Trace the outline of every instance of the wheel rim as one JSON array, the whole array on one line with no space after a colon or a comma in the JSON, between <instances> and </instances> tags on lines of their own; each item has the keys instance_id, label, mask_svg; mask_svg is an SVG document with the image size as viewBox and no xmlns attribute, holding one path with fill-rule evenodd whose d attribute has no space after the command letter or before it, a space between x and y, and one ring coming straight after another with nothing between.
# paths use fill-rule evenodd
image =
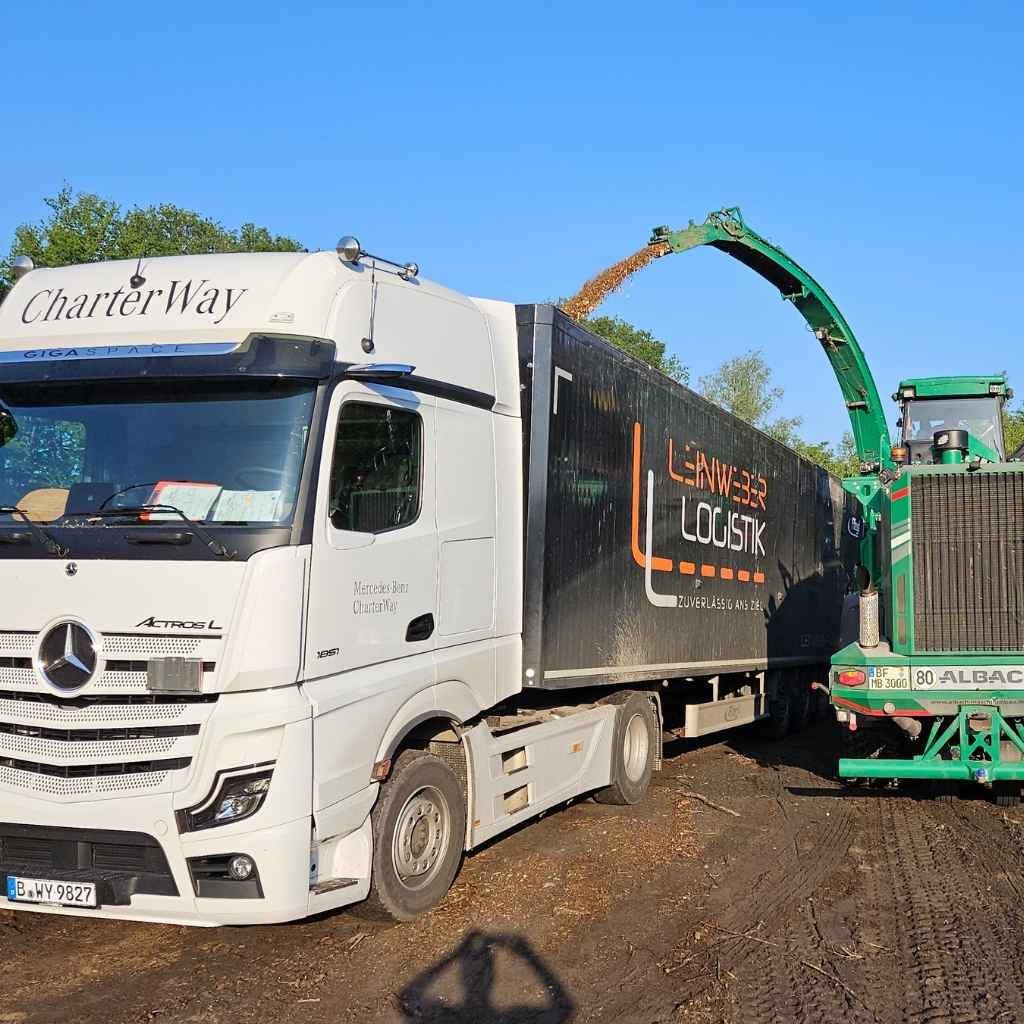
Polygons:
<instances>
[{"instance_id":1,"label":"wheel rim","mask_svg":"<svg viewBox=\"0 0 1024 1024\"><path fill-rule=\"evenodd\" d=\"M415 791L407 800L398 816L393 836L392 851L393 864L397 877L406 888L416 890L428 885L437 874L444 861L450 843L451 829L451 815L447 800L439 790L430 785Z\"/></svg>"},{"instance_id":2,"label":"wheel rim","mask_svg":"<svg viewBox=\"0 0 1024 1024\"><path fill-rule=\"evenodd\" d=\"M623 761L625 773L628 779L633 782L639 781L643 776L647 765L650 745L647 725L643 715L639 713L635 713L628 722L624 733L623 750Z\"/></svg>"}]
</instances>

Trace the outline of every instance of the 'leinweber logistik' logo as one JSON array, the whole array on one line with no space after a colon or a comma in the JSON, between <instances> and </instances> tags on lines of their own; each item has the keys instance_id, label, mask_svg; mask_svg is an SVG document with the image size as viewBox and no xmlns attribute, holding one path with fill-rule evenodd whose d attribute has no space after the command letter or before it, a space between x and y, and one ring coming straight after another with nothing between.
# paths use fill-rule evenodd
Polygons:
<instances>
[{"instance_id":1,"label":"'leinweber logistik' logo","mask_svg":"<svg viewBox=\"0 0 1024 1024\"><path fill-rule=\"evenodd\" d=\"M119 320L125 318L192 314L209 317L212 325L219 325L249 288L224 288L213 285L208 279L171 280L166 288L130 288L120 287L113 291L92 292L73 295L66 292L63 286L39 290L28 299L21 313L21 322L25 325L87 320Z\"/></svg>"},{"instance_id":2,"label":"'leinweber logistik' logo","mask_svg":"<svg viewBox=\"0 0 1024 1024\"><path fill-rule=\"evenodd\" d=\"M752 469L724 462L696 443L684 443L681 453L670 436L666 452L669 487L678 492L679 504L671 500L671 508L678 508L680 537L688 544L689 559L679 561L654 552L655 471L646 472L646 515L641 515L642 425L635 422L632 445L632 485L631 544L634 561L644 570L646 595L651 604L661 607L702 607L721 610L757 610L760 606L756 589L766 581L762 566L766 553L764 543L768 490L767 480ZM654 587L654 573L695 578L700 581L718 579L740 586L735 596L660 593Z\"/></svg>"}]
</instances>

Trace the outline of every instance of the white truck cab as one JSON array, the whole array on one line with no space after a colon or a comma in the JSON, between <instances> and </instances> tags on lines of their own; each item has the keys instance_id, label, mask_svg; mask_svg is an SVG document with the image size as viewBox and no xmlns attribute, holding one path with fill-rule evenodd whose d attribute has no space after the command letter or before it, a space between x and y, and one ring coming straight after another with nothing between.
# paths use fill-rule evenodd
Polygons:
<instances>
[{"instance_id":1,"label":"white truck cab","mask_svg":"<svg viewBox=\"0 0 1024 1024\"><path fill-rule=\"evenodd\" d=\"M30 270L0 305L0 863L0 906L204 925L291 920L368 898L391 916L408 919L437 903L455 876L462 852L547 806L606 783L616 707L594 705L529 719L536 754L525 755L521 732L488 727L484 714L522 689L523 453L514 305L469 299L380 261L320 252L177 257Z\"/></svg>"}]
</instances>

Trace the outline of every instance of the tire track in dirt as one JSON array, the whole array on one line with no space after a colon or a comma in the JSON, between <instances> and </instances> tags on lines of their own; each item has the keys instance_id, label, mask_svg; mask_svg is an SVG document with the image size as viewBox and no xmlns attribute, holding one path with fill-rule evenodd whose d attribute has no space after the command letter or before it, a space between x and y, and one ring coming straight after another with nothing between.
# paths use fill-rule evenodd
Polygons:
<instances>
[{"instance_id":1,"label":"tire track in dirt","mask_svg":"<svg viewBox=\"0 0 1024 1024\"><path fill-rule=\"evenodd\" d=\"M737 977L741 1019L752 1024L790 1024L795 1021L873 1021L875 1017L855 1000L827 954L808 909L816 893L842 866L855 835L856 819L848 803L837 799L826 827L818 831L813 847L798 855L782 856L761 883L761 892L748 902L735 904L721 916L720 928L736 933L714 951Z\"/></svg>"},{"instance_id":2,"label":"tire track in dirt","mask_svg":"<svg viewBox=\"0 0 1024 1024\"><path fill-rule=\"evenodd\" d=\"M947 806L903 800L880 801L879 837L888 870L888 897L896 904L895 943L904 960L895 979L901 1017L908 1024L986 1024L1024 1020L1024 943L1019 895L1004 873L991 868L1003 859L987 838L972 839L965 815Z\"/></svg>"},{"instance_id":3,"label":"tire track in dirt","mask_svg":"<svg viewBox=\"0 0 1024 1024\"><path fill-rule=\"evenodd\" d=\"M808 901L845 861L856 831L856 818L850 802L825 796L824 803L791 794L791 787L811 783L815 789L842 791L807 765L762 764L755 779L744 779L747 790L739 801L734 789L731 802L757 823L732 838L742 851L709 893L703 907L661 925L673 929L678 937L669 954L639 975L632 971L629 990L616 995L609 980L605 981L601 1018L646 1021L722 1019L730 1011L746 1024L792 1024L796 1021L875 1021L874 1015L857 1016L858 1007L820 954L816 953L815 924L804 914ZM766 801L774 805L768 820L764 816Z\"/></svg>"}]
</instances>

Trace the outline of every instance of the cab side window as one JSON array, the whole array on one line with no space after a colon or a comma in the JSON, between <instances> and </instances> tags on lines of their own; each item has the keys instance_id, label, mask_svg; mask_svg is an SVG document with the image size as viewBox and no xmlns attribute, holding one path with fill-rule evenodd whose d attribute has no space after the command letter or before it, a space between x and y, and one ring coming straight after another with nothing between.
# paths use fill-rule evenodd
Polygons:
<instances>
[{"instance_id":1,"label":"cab side window","mask_svg":"<svg viewBox=\"0 0 1024 1024\"><path fill-rule=\"evenodd\" d=\"M418 414L403 409L349 401L340 410L331 474L329 514L334 527L339 530L378 533L408 525L418 517L421 503L422 421Z\"/></svg>"}]
</instances>

